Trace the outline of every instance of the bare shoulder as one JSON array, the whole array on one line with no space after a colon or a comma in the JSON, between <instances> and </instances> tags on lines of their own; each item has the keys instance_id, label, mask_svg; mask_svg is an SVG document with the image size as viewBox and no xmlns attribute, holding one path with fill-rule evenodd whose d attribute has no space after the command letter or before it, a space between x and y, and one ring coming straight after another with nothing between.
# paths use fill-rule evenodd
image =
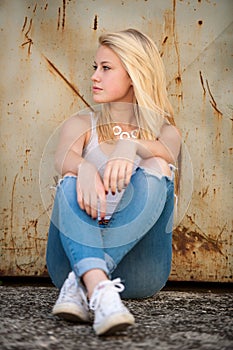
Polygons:
<instances>
[{"instance_id":1,"label":"bare shoulder","mask_svg":"<svg viewBox=\"0 0 233 350\"><path fill-rule=\"evenodd\" d=\"M82 134L88 132L91 128L92 123L91 120L91 113L83 114L76 113L67 119L63 124L62 129L62 133L75 133Z\"/></svg>"},{"instance_id":2,"label":"bare shoulder","mask_svg":"<svg viewBox=\"0 0 233 350\"><path fill-rule=\"evenodd\" d=\"M177 128L178 127L169 123L164 123L161 129L160 137L176 137L180 139L181 139L182 135L181 130Z\"/></svg>"},{"instance_id":3,"label":"bare shoulder","mask_svg":"<svg viewBox=\"0 0 233 350\"><path fill-rule=\"evenodd\" d=\"M58 148L70 147L72 145L73 150L74 149L80 149L80 147L82 147L87 144L90 138L92 125L92 119L95 116L90 113L83 114L77 113L67 119L63 124L60 131L60 135L59 139Z\"/></svg>"}]
</instances>

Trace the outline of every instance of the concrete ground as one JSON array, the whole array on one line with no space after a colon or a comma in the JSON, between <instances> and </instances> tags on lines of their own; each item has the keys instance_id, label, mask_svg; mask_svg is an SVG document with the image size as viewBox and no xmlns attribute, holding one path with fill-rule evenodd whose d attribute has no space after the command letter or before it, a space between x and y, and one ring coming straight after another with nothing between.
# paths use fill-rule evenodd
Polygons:
<instances>
[{"instance_id":1,"label":"concrete ground","mask_svg":"<svg viewBox=\"0 0 233 350\"><path fill-rule=\"evenodd\" d=\"M0 308L1 312L0 339L0 350L38 350L43 349L60 350L64 349L68 350L91 349L108 350L122 349L133 350L141 349L172 350L180 350L184 349L213 350L233 349L233 316L232 289L227 285L227 289L221 287L216 289L215 285L199 288L188 285L184 286L171 284L153 297L145 300L128 300L124 302L136 317L136 324L125 331L112 336L104 337L99 337L94 334L91 325L70 323L59 319L51 315L51 310L59 292L49 283L10 283L3 280L0 289Z\"/></svg>"}]
</instances>

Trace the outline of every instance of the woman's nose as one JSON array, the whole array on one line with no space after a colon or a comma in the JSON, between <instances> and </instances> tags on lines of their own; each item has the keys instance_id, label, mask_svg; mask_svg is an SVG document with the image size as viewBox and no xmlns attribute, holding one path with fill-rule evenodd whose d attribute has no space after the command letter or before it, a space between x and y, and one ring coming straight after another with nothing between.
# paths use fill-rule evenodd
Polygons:
<instances>
[{"instance_id":1,"label":"woman's nose","mask_svg":"<svg viewBox=\"0 0 233 350\"><path fill-rule=\"evenodd\" d=\"M97 70L96 69L91 78L92 81L99 81L100 79L99 74Z\"/></svg>"}]
</instances>

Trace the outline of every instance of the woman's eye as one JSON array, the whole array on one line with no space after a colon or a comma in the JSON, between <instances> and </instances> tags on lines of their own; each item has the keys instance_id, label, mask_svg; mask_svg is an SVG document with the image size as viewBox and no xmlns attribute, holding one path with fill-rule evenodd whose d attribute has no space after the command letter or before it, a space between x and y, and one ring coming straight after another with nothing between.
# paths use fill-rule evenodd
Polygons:
<instances>
[{"instance_id":1,"label":"woman's eye","mask_svg":"<svg viewBox=\"0 0 233 350\"><path fill-rule=\"evenodd\" d=\"M110 70L108 69L112 69L108 66L104 65L103 67L102 65L102 69L105 71ZM95 72L98 68L98 66L96 65L91 66L93 67L93 68Z\"/></svg>"}]
</instances>

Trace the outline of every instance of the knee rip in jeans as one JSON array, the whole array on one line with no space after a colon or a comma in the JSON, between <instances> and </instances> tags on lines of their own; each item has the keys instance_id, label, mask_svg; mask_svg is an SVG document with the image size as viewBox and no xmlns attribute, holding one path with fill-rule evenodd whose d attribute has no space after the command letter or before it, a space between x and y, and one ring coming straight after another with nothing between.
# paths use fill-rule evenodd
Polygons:
<instances>
[{"instance_id":1,"label":"knee rip in jeans","mask_svg":"<svg viewBox=\"0 0 233 350\"><path fill-rule=\"evenodd\" d=\"M167 164L167 162L160 158L153 157L146 159L142 159L139 165L139 167L147 173L147 174L155 176L160 179L165 176L166 177L171 180L173 180L174 176L175 167L171 164Z\"/></svg>"},{"instance_id":2,"label":"knee rip in jeans","mask_svg":"<svg viewBox=\"0 0 233 350\"><path fill-rule=\"evenodd\" d=\"M51 186L50 189L55 189L60 187L65 179L68 178L72 178L76 179L78 177L72 174L70 175L68 174L61 178L56 181L56 186Z\"/></svg>"}]
</instances>

